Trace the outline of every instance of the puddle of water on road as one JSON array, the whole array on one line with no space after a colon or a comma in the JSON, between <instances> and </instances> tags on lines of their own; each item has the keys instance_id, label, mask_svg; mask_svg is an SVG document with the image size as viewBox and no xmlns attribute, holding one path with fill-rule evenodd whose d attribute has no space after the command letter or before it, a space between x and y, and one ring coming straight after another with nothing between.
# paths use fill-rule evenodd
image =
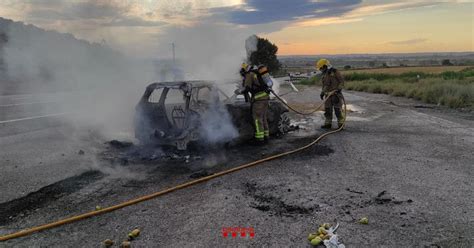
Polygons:
<instances>
[{"instance_id":1,"label":"puddle of water on road","mask_svg":"<svg viewBox=\"0 0 474 248\"><path fill-rule=\"evenodd\" d=\"M354 116L347 116L346 120L349 121L362 121L360 122L365 121L371 121L371 118L367 118Z\"/></svg>"},{"instance_id":2,"label":"puddle of water on road","mask_svg":"<svg viewBox=\"0 0 474 248\"><path fill-rule=\"evenodd\" d=\"M363 109L364 111L364 109L358 106L352 104L348 104L346 105L347 107L347 111L357 113L364 113Z\"/></svg>"}]
</instances>

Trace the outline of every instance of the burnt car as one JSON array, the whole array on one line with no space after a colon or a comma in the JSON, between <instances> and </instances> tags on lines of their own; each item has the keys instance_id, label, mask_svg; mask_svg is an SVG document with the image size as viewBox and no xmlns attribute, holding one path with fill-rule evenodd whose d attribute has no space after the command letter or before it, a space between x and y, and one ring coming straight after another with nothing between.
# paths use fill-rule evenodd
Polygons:
<instances>
[{"instance_id":1,"label":"burnt car","mask_svg":"<svg viewBox=\"0 0 474 248\"><path fill-rule=\"evenodd\" d=\"M135 136L140 142L146 144L169 145L174 146L179 150L186 150L188 145L193 142L205 144L228 143L236 143L253 138L254 134L250 109L250 104L235 96L229 97L213 82L207 81L176 81L174 82L159 82L148 85L136 108L134 124ZM271 99L269 106L268 118L271 136L284 134L289 130L290 120L287 115L288 109L281 102Z\"/></svg>"}]
</instances>

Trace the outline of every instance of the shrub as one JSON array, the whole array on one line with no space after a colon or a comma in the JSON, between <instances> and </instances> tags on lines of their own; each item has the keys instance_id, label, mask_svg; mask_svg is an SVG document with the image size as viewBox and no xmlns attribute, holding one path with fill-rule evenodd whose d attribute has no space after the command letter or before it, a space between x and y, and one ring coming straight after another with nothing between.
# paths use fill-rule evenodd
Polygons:
<instances>
[{"instance_id":1,"label":"shrub","mask_svg":"<svg viewBox=\"0 0 474 248\"><path fill-rule=\"evenodd\" d=\"M318 85L319 83L319 77L315 76L309 78L303 79L297 82L297 84L306 85Z\"/></svg>"}]
</instances>

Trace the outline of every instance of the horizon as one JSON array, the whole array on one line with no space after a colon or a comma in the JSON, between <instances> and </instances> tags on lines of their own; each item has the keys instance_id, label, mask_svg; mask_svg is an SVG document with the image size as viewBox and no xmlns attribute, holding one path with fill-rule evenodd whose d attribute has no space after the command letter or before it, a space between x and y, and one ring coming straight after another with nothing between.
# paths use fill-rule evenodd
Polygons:
<instances>
[{"instance_id":1,"label":"horizon","mask_svg":"<svg viewBox=\"0 0 474 248\"><path fill-rule=\"evenodd\" d=\"M277 56L281 57L288 57L295 56L299 57L324 56L340 56L361 55L400 55L407 54L405 55L428 54L474 54L474 51L458 51L452 52L446 51L448 52L416 52L406 53L402 52L390 53L363 53L335 54L296 54L280 55Z\"/></svg>"}]
</instances>

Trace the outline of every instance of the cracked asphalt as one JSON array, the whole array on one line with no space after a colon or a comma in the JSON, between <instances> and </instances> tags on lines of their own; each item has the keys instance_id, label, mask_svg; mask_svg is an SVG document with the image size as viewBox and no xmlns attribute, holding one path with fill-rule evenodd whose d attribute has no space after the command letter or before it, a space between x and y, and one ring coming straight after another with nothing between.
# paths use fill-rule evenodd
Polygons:
<instances>
[{"instance_id":1,"label":"cracked asphalt","mask_svg":"<svg viewBox=\"0 0 474 248\"><path fill-rule=\"evenodd\" d=\"M348 247L474 247L474 187L473 183L474 151L474 113L451 110L402 98L355 92L344 92L350 109L345 130L327 137L318 144L302 152L256 166L110 213L2 243L0 247L101 247L103 239L111 239L119 244L133 228L141 228L141 235L132 242L132 247L310 247L306 237L323 222L340 223L338 233L341 241ZM251 146L214 149L203 154L190 152L190 163L179 160L162 160L116 164L100 156L104 150L112 154L119 154L124 150L106 147L100 139L84 139L90 143L78 145L66 139L62 141L73 156L58 157L51 166L60 166L64 161L62 171L77 164L83 165L73 173L21 194L3 193L9 188L22 187L21 170L16 170L18 179L14 182L10 180L2 192L0 207L0 235L5 234L93 210L98 206L105 207L167 188L203 175L210 174L270 155L307 144L321 134L322 113L318 112L308 117L291 116L302 128L272 142L260 150ZM285 95L289 102L299 106L313 103L319 96L319 89L306 87L300 93ZM228 227L255 228L255 237L223 238L222 229ZM2 166L9 168L9 178L16 173L11 164L20 164L20 168L29 168L22 158L9 157L7 162L2 156ZM9 154L9 145L19 134L1 136L3 154ZM49 138L38 139L46 153ZM369 225L358 224L360 217L368 217ZM29 156L28 149L34 150L34 143L25 147L24 156ZM38 164L42 156L27 158ZM76 149L82 149L86 154L78 155ZM83 166L93 162L96 167ZM3 173L0 180L7 180Z\"/></svg>"}]
</instances>

